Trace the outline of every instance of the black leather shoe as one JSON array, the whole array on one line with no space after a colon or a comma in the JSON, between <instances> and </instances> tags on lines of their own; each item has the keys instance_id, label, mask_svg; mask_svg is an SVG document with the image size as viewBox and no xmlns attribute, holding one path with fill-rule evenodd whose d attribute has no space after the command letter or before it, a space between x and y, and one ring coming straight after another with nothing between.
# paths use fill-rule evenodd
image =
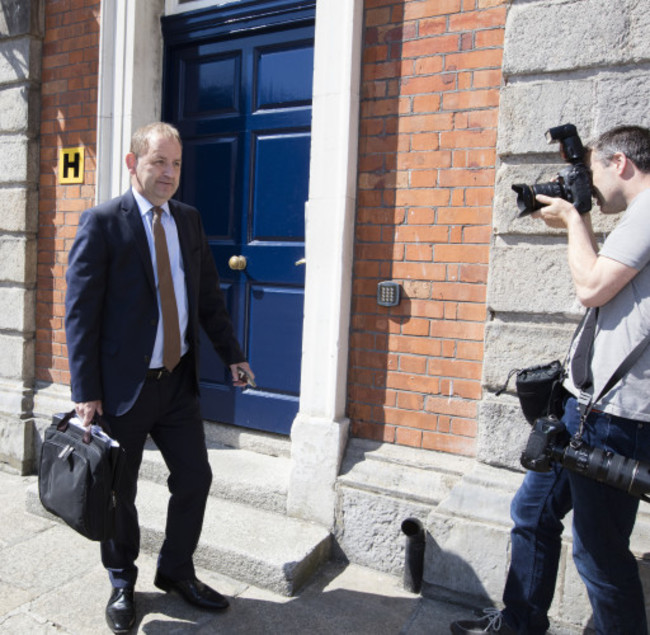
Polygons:
<instances>
[{"instance_id":1,"label":"black leather shoe","mask_svg":"<svg viewBox=\"0 0 650 635\"><path fill-rule=\"evenodd\" d=\"M185 599L189 603L195 606L205 609L219 611L227 609L229 605L228 600L218 592L202 582L195 577L187 580L173 580L157 572L154 582L155 586L166 592L175 591Z\"/></svg>"},{"instance_id":2,"label":"black leather shoe","mask_svg":"<svg viewBox=\"0 0 650 635\"><path fill-rule=\"evenodd\" d=\"M135 622L135 613L134 588L113 588L113 590L106 608L106 620L113 633L127 633L133 626Z\"/></svg>"}]
</instances>

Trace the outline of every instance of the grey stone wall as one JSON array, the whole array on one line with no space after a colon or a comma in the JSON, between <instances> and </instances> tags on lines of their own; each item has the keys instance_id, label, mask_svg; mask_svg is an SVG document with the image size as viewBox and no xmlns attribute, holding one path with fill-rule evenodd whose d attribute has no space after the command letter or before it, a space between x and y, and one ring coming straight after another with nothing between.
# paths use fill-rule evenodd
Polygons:
<instances>
[{"instance_id":1,"label":"grey stone wall","mask_svg":"<svg viewBox=\"0 0 650 635\"><path fill-rule=\"evenodd\" d=\"M38 213L39 148L41 52L44 27L44 0L0 0L0 155L4 159L0 177L0 324L0 461L22 472L29 472L33 466L33 452L31 412L33 396L35 341L35 302Z\"/></svg>"}]
</instances>

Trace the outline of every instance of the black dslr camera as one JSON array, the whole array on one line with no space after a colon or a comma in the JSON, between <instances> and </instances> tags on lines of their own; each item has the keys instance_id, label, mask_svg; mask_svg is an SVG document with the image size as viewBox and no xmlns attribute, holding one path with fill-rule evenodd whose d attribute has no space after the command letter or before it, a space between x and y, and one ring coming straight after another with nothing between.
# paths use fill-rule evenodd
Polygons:
<instances>
[{"instance_id":1,"label":"black dslr camera","mask_svg":"<svg viewBox=\"0 0 650 635\"><path fill-rule=\"evenodd\" d=\"M582 214L591 210L592 204L592 180L590 171L584 163L585 150L576 129L572 123L550 128L546 133L546 138L548 143L560 142L561 157L571 165L559 172L555 181L533 185L519 184L513 184L512 189L517 193L518 217L523 217L543 207L535 198L537 194L561 198L573 204L578 211Z\"/></svg>"},{"instance_id":2,"label":"black dslr camera","mask_svg":"<svg viewBox=\"0 0 650 635\"><path fill-rule=\"evenodd\" d=\"M624 491L645 501L650 502L648 495L650 491L650 465L628 458L618 454L589 446L582 439L570 438L565 426L553 415L536 419L526 447L521 456L521 464L527 469L539 472L550 471L552 462L558 462L565 468Z\"/></svg>"}]
</instances>

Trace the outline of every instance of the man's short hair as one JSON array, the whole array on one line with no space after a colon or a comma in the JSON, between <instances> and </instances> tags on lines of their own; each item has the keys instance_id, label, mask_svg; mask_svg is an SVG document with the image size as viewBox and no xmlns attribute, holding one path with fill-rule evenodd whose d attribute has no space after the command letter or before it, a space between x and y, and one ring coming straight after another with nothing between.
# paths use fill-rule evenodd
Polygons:
<instances>
[{"instance_id":1,"label":"man's short hair","mask_svg":"<svg viewBox=\"0 0 650 635\"><path fill-rule=\"evenodd\" d=\"M134 132L131 139L130 152L134 153L136 157L140 157L148 152L150 140L157 136L164 138L176 140L182 147L182 143L179 131L173 125L163 122L154 122L141 127Z\"/></svg>"},{"instance_id":2,"label":"man's short hair","mask_svg":"<svg viewBox=\"0 0 650 635\"><path fill-rule=\"evenodd\" d=\"M594 142L588 145L599 161L606 162L610 161L617 152L623 153L642 173L650 173L650 130L640 126L629 126L625 125L614 128L603 134Z\"/></svg>"}]
</instances>

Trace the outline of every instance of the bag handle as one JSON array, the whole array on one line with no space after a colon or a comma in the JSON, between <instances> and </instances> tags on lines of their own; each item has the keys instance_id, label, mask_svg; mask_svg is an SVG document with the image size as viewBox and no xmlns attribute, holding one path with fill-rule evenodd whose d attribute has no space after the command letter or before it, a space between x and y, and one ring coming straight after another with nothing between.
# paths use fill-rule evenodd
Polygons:
<instances>
[{"instance_id":1,"label":"bag handle","mask_svg":"<svg viewBox=\"0 0 650 635\"><path fill-rule=\"evenodd\" d=\"M105 433L109 436L111 436L110 427L107 422L102 416L95 412L92 423L91 425L97 425L102 428ZM76 411L73 409L65 414L61 420L57 425L57 430L64 432L67 430L71 418L76 415ZM84 434L82 439L85 444L90 444L92 439L91 430L91 426L84 427Z\"/></svg>"}]
</instances>

